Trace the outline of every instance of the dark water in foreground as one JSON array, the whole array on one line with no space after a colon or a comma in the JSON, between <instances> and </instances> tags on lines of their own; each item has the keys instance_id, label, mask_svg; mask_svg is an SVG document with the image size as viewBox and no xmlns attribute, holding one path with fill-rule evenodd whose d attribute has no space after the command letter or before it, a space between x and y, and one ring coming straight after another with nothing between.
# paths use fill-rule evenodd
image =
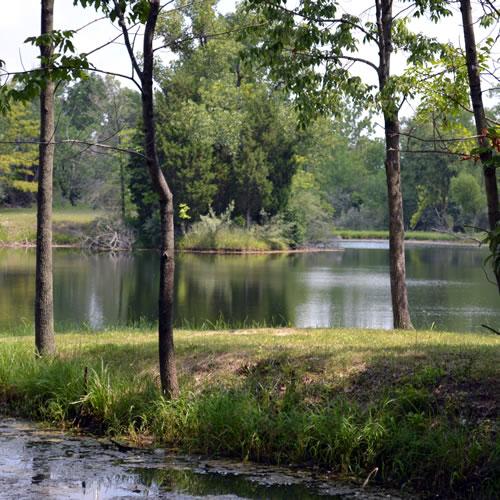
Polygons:
<instances>
[{"instance_id":1,"label":"dark water in foreground","mask_svg":"<svg viewBox=\"0 0 500 500\"><path fill-rule=\"evenodd\" d=\"M160 449L152 451L142 450L121 451L112 443L88 437L69 436L55 431L43 431L29 423L0 417L0 498L5 499L37 499L41 498L62 499L160 498L181 499L210 498L227 499L269 499L278 500L330 498L345 499L385 499L398 498L387 493L369 489L364 490L320 479L307 472L295 472L281 468L246 465L235 462L207 460L169 455Z\"/></svg>"},{"instance_id":2,"label":"dark water in foreground","mask_svg":"<svg viewBox=\"0 0 500 500\"><path fill-rule=\"evenodd\" d=\"M345 243L343 252L327 253L276 255L205 255L183 254L178 257L176 271L176 309L178 326L198 327L205 321L215 322L222 317L227 326L250 326L254 323L303 327L355 327L392 328L392 317L390 304L387 243ZM84 324L93 329L120 324L124 325L154 320L157 309L157 254L148 250L127 255L87 254L78 251L56 250L54 271L55 315L58 326ZM494 286L487 282L482 267L486 251L471 247L408 245L407 252L408 289L413 321L418 328L432 328L462 331L480 330L482 322L500 328L500 299ZM31 323L34 294L34 277L35 255L33 250L3 249L0 253L0 328L16 327L22 322Z\"/></svg>"}]
</instances>

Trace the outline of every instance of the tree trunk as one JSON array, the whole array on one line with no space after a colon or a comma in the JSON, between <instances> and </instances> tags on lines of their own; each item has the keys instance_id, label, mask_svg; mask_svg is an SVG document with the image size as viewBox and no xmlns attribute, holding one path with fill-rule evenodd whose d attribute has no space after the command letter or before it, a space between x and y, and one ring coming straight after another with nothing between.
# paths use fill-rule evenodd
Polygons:
<instances>
[{"instance_id":1,"label":"tree trunk","mask_svg":"<svg viewBox=\"0 0 500 500\"><path fill-rule=\"evenodd\" d=\"M54 46L50 43L40 47L42 66L45 76L45 85L41 91L40 102L40 138L37 206L36 276L35 317L35 337L36 349L40 355L51 354L55 352L55 346L53 314L52 240L52 207L53 185L54 137L55 132L54 111L54 102L55 84L50 78L50 68L47 60L52 56ZM41 35L53 31L53 16L54 0L42 0L41 23Z\"/></svg>"},{"instance_id":2,"label":"tree trunk","mask_svg":"<svg viewBox=\"0 0 500 500\"><path fill-rule=\"evenodd\" d=\"M403 205L401 186L399 142L400 142L398 117L385 117L386 160L385 161L388 196L389 218L389 238L390 272L391 293L394 329L413 329L410 317L406 283L404 232Z\"/></svg>"},{"instance_id":3,"label":"tree trunk","mask_svg":"<svg viewBox=\"0 0 500 500\"><path fill-rule=\"evenodd\" d=\"M393 326L397 329L413 329L410 317L406 281L403 208L400 169L400 135L397 104L394 97L387 93L386 86L390 77L390 66L392 51L392 0L375 0L377 21L379 53L379 65L378 70L380 91L383 97L383 107L385 130L386 157L385 161L388 195L390 280L393 317Z\"/></svg>"},{"instance_id":4,"label":"tree trunk","mask_svg":"<svg viewBox=\"0 0 500 500\"><path fill-rule=\"evenodd\" d=\"M126 213L125 204L125 178L124 165L121 156L119 160L120 182L120 196L121 214L122 220L125 220ZM121 147L121 139L118 135L118 146Z\"/></svg>"},{"instance_id":5,"label":"tree trunk","mask_svg":"<svg viewBox=\"0 0 500 500\"><path fill-rule=\"evenodd\" d=\"M153 77L153 65L154 61L153 42L154 34L160 6L159 0L152 0L149 15L144 34L144 59L141 77L142 91L142 103L146 161L153 186L158 195L160 204L160 234L161 244L160 267L159 310L159 365L162 390L166 397L175 397L178 393L178 384L176 370L174 349L173 326L174 270L174 223L173 196L160 167L156 145L156 136L154 112Z\"/></svg>"},{"instance_id":6,"label":"tree trunk","mask_svg":"<svg viewBox=\"0 0 500 500\"><path fill-rule=\"evenodd\" d=\"M252 221L251 215L251 211L249 206L247 206L246 213L246 228L249 229L251 225Z\"/></svg>"},{"instance_id":7,"label":"tree trunk","mask_svg":"<svg viewBox=\"0 0 500 500\"><path fill-rule=\"evenodd\" d=\"M477 134L480 136L478 139L479 146L486 147L490 147L490 150L481 154L480 157L482 162L488 211L489 230L495 230L500 221L499 198L496 170L490 163L492 156L491 146L487 138L483 136L484 130L488 127L484 109L481 87L480 72L477 54L471 4L470 0L460 0L460 7L462 16L466 54L466 59L471 99L472 103ZM500 292L500 274L496 274L496 280Z\"/></svg>"},{"instance_id":8,"label":"tree trunk","mask_svg":"<svg viewBox=\"0 0 500 500\"><path fill-rule=\"evenodd\" d=\"M160 201L161 239L160 271L159 321L159 352L160 374L163 392L170 397L175 397L178 393L178 386L174 350L173 327L174 285L174 271L175 267L174 252L174 217L172 196L167 201Z\"/></svg>"}]
</instances>

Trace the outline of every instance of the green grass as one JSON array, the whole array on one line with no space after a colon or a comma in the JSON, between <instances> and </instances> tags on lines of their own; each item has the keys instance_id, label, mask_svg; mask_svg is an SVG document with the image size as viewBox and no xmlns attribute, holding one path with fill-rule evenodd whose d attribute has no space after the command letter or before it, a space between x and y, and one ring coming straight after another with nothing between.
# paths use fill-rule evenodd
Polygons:
<instances>
[{"instance_id":1,"label":"green grass","mask_svg":"<svg viewBox=\"0 0 500 500\"><path fill-rule=\"evenodd\" d=\"M279 238L268 238L261 236L250 230L236 226L221 227L214 231L203 228L196 230L192 230L182 237L179 243L179 248L185 250L212 251L264 251L283 250L288 249L287 243Z\"/></svg>"},{"instance_id":2,"label":"green grass","mask_svg":"<svg viewBox=\"0 0 500 500\"><path fill-rule=\"evenodd\" d=\"M457 235L432 231L405 231L405 240L430 241L462 241L464 237L463 233ZM388 239L389 235L389 232L385 230L361 230L339 229L335 229L333 232L334 236L337 236L343 239Z\"/></svg>"},{"instance_id":3,"label":"green grass","mask_svg":"<svg viewBox=\"0 0 500 500\"><path fill-rule=\"evenodd\" d=\"M32 338L0 333L0 399L8 412L59 424L88 426L103 433L125 436L139 443L158 442L176 450L274 463L317 465L343 476L362 480L377 466L376 482L451 497L494 498L499 488L500 447L498 431L499 366L500 342L494 335L429 332L370 331L350 329L334 330L259 329L222 332L176 331L176 345L181 394L177 401L166 401L159 395L158 384L156 334L151 330L133 329L98 333L70 333L58 335L59 356L42 360L34 358Z\"/></svg>"},{"instance_id":4,"label":"green grass","mask_svg":"<svg viewBox=\"0 0 500 500\"><path fill-rule=\"evenodd\" d=\"M65 208L54 209L53 218L53 240L55 244L62 245L69 245L76 244L92 222L98 217L103 215L103 212L81 207L69 207ZM34 207L27 209L0 209L0 245L19 245L34 244L36 240L36 211Z\"/></svg>"}]
</instances>

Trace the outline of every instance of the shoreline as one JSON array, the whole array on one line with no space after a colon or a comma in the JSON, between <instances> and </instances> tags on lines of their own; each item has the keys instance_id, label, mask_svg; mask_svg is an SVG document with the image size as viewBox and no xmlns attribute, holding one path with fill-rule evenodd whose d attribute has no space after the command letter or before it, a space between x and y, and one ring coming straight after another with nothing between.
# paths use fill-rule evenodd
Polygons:
<instances>
[{"instance_id":1,"label":"shoreline","mask_svg":"<svg viewBox=\"0 0 500 500\"><path fill-rule=\"evenodd\" d=\"M498 488L500 479L494 472L498 466L498 406L499 368L497 362L500 345L496 335L429 331L406 332L393 330L268 328L230 331L176 331L176 348L181 394L177 401L165 401L158 390L157 335L153 328L100 331L93 334L69 333L57 336L58 356L36 359L33 355L32 336L10 336L8 332L0 333L0 407L7 412L68 428L84 429L139 445L152 443L184 453L217 456L258 463L305 465L363 481L376 467L380 471L371 479L375 484L452 497L488 498Z\"/></svg>"},{"instance_id":2,"label":"shoreline","mask_svg":"<svg viewBox=\"0 0 500 500\"><path fill-rule=\"evenodd\" d=\"M479 242L472 240L445 240L447 239L439 240L430 240L408 239L404 240L405 245L411 245L446 246L460 246L477 247L479 246ZM385 242L389 243L389 240L386 238L348 238L344 239L340 239L340 241L345 242L357 242L372 243Z\"/></svg>"},{"instance_id":3,"label":"shoreline","mask_svg":"<svg viewBox=\"0 0 500 500\"><path fill-rule=\"evenodd\" d=\"M224 249L188 249L176 248L175 253L244 255L247 254L281 254L335 252L340 252L346 250L340 246L336 247L317 247L312 246L308 247L292 249L278 250ZM472 247L480 247L480 242L472 240L429 240L407 239L404 245L417 246L449 246ZM389 239L383 238L339 238L336 242L341 245L343 242L352 243L389 243ZM36 242L31 242L26 243L18 242L8 243L0 242L0 249L31 249L36 248ZM87 250L78 244L53 244L51 248L58 249L64 249ZM131 250L116 250L113 252L128 252L150 250L154 250L156 248L138 247ZM114 251L108 250L104 250L91 253L109 253Z\"/></svg>"},{"instance_id":4,"label":"shoreline","mask_svg":"<svg viewBox=\"0 0 500 500\"><path fill-rule=\"evenodd\" d=\"M183 454L176 451L148 444L139 447L107 437L101 437L87 432L48 426L30 420L3 415L0 411L0 423L2 430L0 437L0 452L3 445L13 454L3 461L0 453L0 484L13 472L9 462L15 456L16 478L10 484L24 498L28 491L30 499L46 497L46 482L78 491L78 486L74 484L75 475L82 480L82 497L100 498L100 487L102 483L127 490L134 474L134 490L139 488L144 497L155 498L165 493L182 497L187 494L199 498L200 490L212 498L221 494L221 485L227 496L241 491L241 485L234 486L234 477L245 482L253 491L252 498L267 498L270 487L296 498L310 492L316 498L346 496L367 498L371 500L389 499L402 500L400 492L372 486L372 480L365 486L349 477L340 477L332 474L327 470L317 470L306 464L300 467L266 464L217 457ZM40 447L43 451L43 457L55 465L58 471L57 479L41 477L35 482L31 482L32 474L30 465ZM175 473L179 469L188 474L193 483L187 484L183 476L177 478ZM142 468L130 470L130 461L137 460ZM95 455L100 456L99 467L95 468ZM151 486L151 471L158 484ZM163 480L168 473L169 480L163 488ZM83 445L85 451L81 457L79 452ZM148 472L141 475L145 467ZM29 482L32 487L25 488Z\"/></svg>"}]
</instances>

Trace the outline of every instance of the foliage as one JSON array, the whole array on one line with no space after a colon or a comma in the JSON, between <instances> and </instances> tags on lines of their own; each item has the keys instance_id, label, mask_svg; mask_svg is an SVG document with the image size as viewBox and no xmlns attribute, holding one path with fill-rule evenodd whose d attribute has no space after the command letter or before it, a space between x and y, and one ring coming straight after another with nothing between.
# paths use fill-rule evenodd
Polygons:
<instances>
[{"instance_id":1,"label":"foliage","mask_svg":"<svg viewBox=\"0 0 500 500\"><path fill-rule=\"evenodd\" d=\"M327 201L323 191L319 188L318 182L313 172L309 172L299 169L293 177L290 196L288 206L284 216L292 226L289 238L295 245L299 245L305 242L317 242L329 237L331 233L334 209Z\"/></svg>"},{"instance_id":2,"label":"foliage","mask_svg":"<svg viewBox=\"0 0 500 500\"><path fill-rule=\"evenodd\" d=\"M382 111L388 116L395 113L402 99L415 96L415 78L408 75L392 76L383 84L383 88L371 84L369 79L362 80L351 68L360 64L379 72L379 61L367 59L362 52L364 46L374 46L379 49L379 41L383 36L375 16L367 20L365 15L358 16L343 11L341 1L318 2L301 2L293 6L284 5L280 0L247 0L246 6L261 22L255 29L262 42L248 49L248 57L269 68L271 78L283 85L294 97L302 124L308 123L320 114L340 114L345 95L364 105L365 109L372 107ZM406 54L408 66L412 66L429 59L431 55L441 52L446 47L421 33L415 34L408 29L408 16L392 19L390 26L393 52L401 51ZM416 2L419 7L412 14L418 16L427 9L434 20L451 14L442 1L432 2Z\"/></svg>"},{"instance_id":3,"label":"foliage","mask_svg":"<svg viewBox=\"0 0 500 500\"><path fill-rule=\"evenodd\" d=\"M274 215L286 208L292 178L296 168L293 155L297 137L294 125L294 116L284 94L270 86L263 76L241 61L239 54L243 44L230 34L225 37L213 37L195 36L174 48L178 57L164 67L158 66L157 79L162 91L156 94L158 116L157 127L160 161L174 193L176 203L189 205L193 223L212 206L216 212L221 212L234 200L234 217L242 217L248 225L261 221L261 211ZM194 26L202 34L212 30L231 33L239 31L242 24L248 22L238 12L226 17L218 15L212 1L176 13L175 20L168 18L160 27L161 37L171 41L183 26ZM132 159L130 167L130 188L133 201L137 208L137 224L146 240L152 241L147 229L157 216L150 189L146 185L143 165L136 159ZM182 227L187 224L176 212L176 223Z\"/></svg>"},{"instance_id":4,"label":"foliage","mask_svg":"<svg viewBox=\"0 0 500 500\"><path fill-rule=\"evenodd\" d=\"M258 45L261 28L247 28L261 23L260 15L240 10L222 17L211 0L163 11L159 26L160 41L167 44L176 55L167 65L156 64L157 129L160 159L173 190L176 207L189 206L189 219L183 217L184 210L176 210L176 225L185 231L212 207L219 214L234 200L232 219L251 227L273 219L288 228L281 235L293 246L329 238L333 227L362 230L387 228L388 219L383 142L373 135L371 109L377 100L375 89L365 100L337 95L338 88L325 86L325 103L315 111L336 111L333 119L310 114L308 128L296 131L297 115L307 111L293 109L292 97L283 78L271 82L268 73L241 56L241 51L263 50L269 57L276 52L276 69L283 63L299 69L298 78L310 76L307 58L298 52L289 62L286 43L279 55L279 47ZM157 204L144 163L137 156L120 153L106 154L87 145L57 144L54 173L56 202L116 210L124 208L128 220L133 220L143 244L156 245ZM402 162L405 226L423 230L442 229L462 230L466 224L484 225L485 211L479 207L485 195L479 171L471 162L457 162L458 153L466 149L473 160L479 153L470 142L445 143L457 155L403 152ZM120 86L115 79L90 73L85 80L59 86L56 98L58 120L57 141L72 138L135 150L142 147L139 93ZM32 202L35 184L36 147L31 145L4 145L0 146L0 186L3 204L18 205ZM424 104L416 114L404 123L403 132L431 142L403 139L403 150L433 150L436 129L444 140L471 134L470 119L454 109L447 114ZM13 105L10 115L3 116L0 140L35 140L37 102ZM406 54L415 54L407 68L425 66L425 56L444 57L448 48L411 34L404 21L394 26L396 45ZM343 16L326 37L339 37L340 50L328 74L334 78L348 78L341 72L333 74L345 54L343 44L354 43L360 51L359 27L367 30L369 44L375 28L353 17ZM313 34L321 32L321 25L305 26L294 22L289 43L315 44ZM147 14L146 1L127 2L127 15L139 21ZM300 5L304 15L312 15L313 8L322 8L321 15L334 14L335 2L324 6ZM414 75L410 72L395 83L400 93L407 91ZM25 154L26 165L4 167L14 154ZM112 14L114 2L82 2ZM440 1L432 5L421 2L418 9L439 9ZM290 24L291 17L279 7L277 16ZM486 131L492 145L496 144L497 131ZM306 96L313 82L304 81ZM464 196L470 186L473 197ZM310 71L323 71L321 64ZM488 114L495 120L495 109ZM208 36L220 32L226 36Z\"/></svg>"},{"instance_id":5,"label":"foliage","mask_svg":"<svg viewBox=\"0 0 500 500\"><path fill-rule=\"evenodd\" d=\"M26 142L37 141L38 131L38 122L35 109L29 104L15 102L11 105L10 110L6 115L0 116L0 142L5 141L5 144L0 144L0 182L3 194L0 201L8 205L22 205L31 203L33 199L32 193L36 192L37 186L35 176L38 159L38 146L28 144L14 144L19 141Z\"/></svg>"},{"instance_id":6,"label":"foliage","mask_svg":"<svg viewBox=\"0 0 500 500\"><path fill-rule=\"evenodd\" d=\"M76 32L72 30L53 30L52 32L27 38L25 42L37 47L53 46L53 52L50 57L39 56L40 68L14 74L10 84L0 86L0 114L4 114L9 111L13 102L30 102L38 96L48 81L69 82L86 77L86 72L91 68L86 54L77 54L72 39Z\"/></svg>"},{"instance_id":7,"label":"foliage","mask_svg":"<svg viewBox=\"0 0 500 500\"><path fill-rule=\"evenodd\" d=\"M451 180L450 193L450 199L457 204L460 209L463 223L474 226L476 225L475 219L478 212L484 205L484 196L481 192L480 184L472 174L463 171Z\"/></svg>"},{"instance_id":8,"label":"foliage","mask_svg":"<svg viewBox=\"0 0 500 500\"><path fill-rule=\"evenodd\" d=\"M489 263L492 269L494 274L497 275L500 273L500 225L495 230L487 232L487 236L483 241L483 243L488 245L490 254L486 259L485 263Z\"/></svg>"},{"instance_id":9,"label":"foliage","mask_svg":"<svg viewBox=\"0 0 500 500\"><path fill-rule=\"evenodd\" d=\"M90 74L87 79L62 88L58 94L56 103L59 119L56 140L63 140L68 137L91 142L104 143L110 146L128 147L139 120L140 112L140 100L138 94L123 87L112 77L103 78L95 74ZM124 167L128 159L124 157L124 153L108 153L83 145L59 144L56 149L54 172L54 182L61 198L75 206L78 202L96 207L117 208L122 204L130 207L130 194L127 189L123 194L124 201L119 187L121 183L128 184L128 174Z\"/></svg>"},{"instance_id":10,"label":"foliage","mask_svg":"<svg viewBox=\"0 0 500 500\"><path fill-rule=\"evenodd\" d=\"M140 98L136 92L124 88L112 77L103 78L91 73L86 79L67 85L59 85L56 97L57 129L55 138L56 144L54 171L55 200L60 203L91 205L95 207L117 208L122 202L119 188L122 178L124 184L128 184L127 171L123 168L126 161L123 153L107 154L83 144L79 145L64 143L68 138L86 142L102 142L110 146L120 146L126 149L130 144L130 138L138 123ZM0 141L5 141L0 147L0 184L3 195L0 201L9 206L30 205L34 198L32 194L38 187L35 179L38 162L38 144L28 144L38 142L38 102L33 100L25 103L14 102L7 113L0 117ZM123 202L130 209L130 193L125 189Z\"/></svg>"},{"instance_id":11,"label":"foliage","mask_svg":"<svg viewBox=\"0 0 500 500\"><path fill-rule=\"evenodd\" d=\"M290 197L290 203L303 212L307 211L310 203L311 215L305 225L311 232L305 239L322 239L329 235L332 223L338 226L352 228L378 228L386 226L387 212L384 165L384 150L382 141L371 137L371 130L365 118L359 118L357 106L352 103L344 102L343 118L330 119L322 118L315 121L302 133L297 149L296 160L300 168L309 179L307 186L295 179L297 183L295 191L299 201L294 201L295 195ZM300 197L310 198L302 204Z\"/></svg>"}]
</instances>

